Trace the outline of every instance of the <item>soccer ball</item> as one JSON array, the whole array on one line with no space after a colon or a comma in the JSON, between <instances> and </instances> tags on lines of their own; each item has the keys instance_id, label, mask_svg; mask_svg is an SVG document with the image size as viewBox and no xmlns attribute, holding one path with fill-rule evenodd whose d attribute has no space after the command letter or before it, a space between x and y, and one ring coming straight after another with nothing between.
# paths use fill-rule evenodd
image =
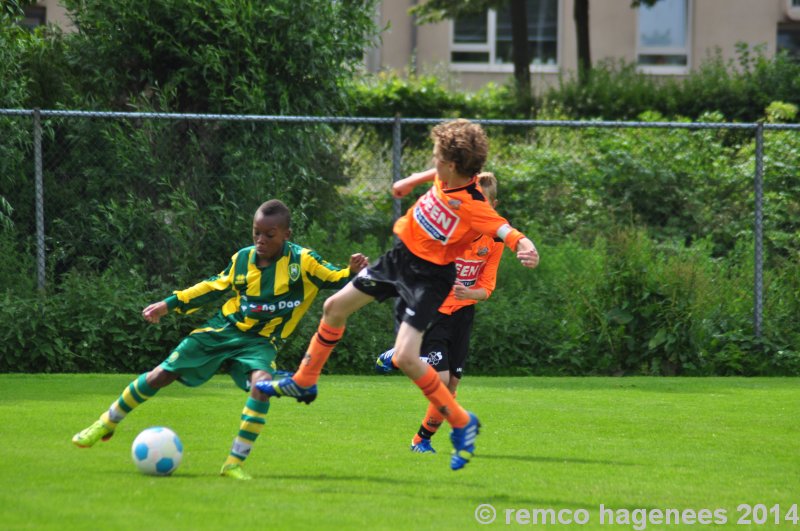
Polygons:
<instances>
[{"instance_id":1,"label":"soccer ball","mask_svg":"<svg viewBox=\"0 0 800 531\"><path fill-rule=\"evenodd\" d=\"M132 446L132 458L138 469L144 474L161 476L171 474L181 463L183 451L183 446L177 435L171 430L165 427L152 427L144 430L134 439Z\"/></svg>"}]
</instances>

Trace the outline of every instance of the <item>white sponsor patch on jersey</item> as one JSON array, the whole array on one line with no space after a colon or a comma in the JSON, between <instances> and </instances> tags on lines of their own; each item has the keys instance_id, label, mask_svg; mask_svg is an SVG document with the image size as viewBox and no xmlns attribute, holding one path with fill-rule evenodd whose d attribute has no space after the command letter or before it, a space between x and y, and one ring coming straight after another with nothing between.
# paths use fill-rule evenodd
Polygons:
<instances>
[{"instance_id":1,"label":"white sponsor patch on jersey","mask_svg":"<svg viewBox=\"0 0 800 531\"><path fill-rule=\"evenodd\" d=\"M414 218L427 234L444 245L446 245L449 239L453 234L460 220L460 218L441 200L436 195L432 187L426 194L421 197L414 209Z\"/></svg>"},{"instance_id":2,"label":"white sponsor patch on jersey","mask_svg":"<svg viewBox=\"0 0 800 531\"><path fill-rule=\"evenodd\" d=\"M485 264L485 261L462 259L464 258L458 258L455 263L457 275L456 280L463 285L467 287L475 285L482 269Z\"/></svg>"}]
</instances>

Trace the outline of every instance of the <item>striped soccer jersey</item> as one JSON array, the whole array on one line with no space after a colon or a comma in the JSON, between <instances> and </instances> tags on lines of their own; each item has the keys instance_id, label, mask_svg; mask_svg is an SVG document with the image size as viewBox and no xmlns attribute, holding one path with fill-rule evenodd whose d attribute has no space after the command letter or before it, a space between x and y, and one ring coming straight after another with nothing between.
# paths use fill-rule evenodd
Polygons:
<instances>
[{"instance_id":1,"label":"striped soccer jersey","mask_svg":"<svg viewBox=\"0 0 800 531\"><path fill-rule=\"evenodd\" d=\"M491 296L496 286L496 277L504 246L502 241L482 234L478 239L474 241L468 251L463 255L458 257L455 262L457 274L456 281L469 288L482 288L486 290L487 296ZM453 289L437 311L449 315L462 308L479 302L473 299L459 300L455 298L454 292Z\"/></svg>"},{"instance_id":2,"label":"striped soccer jersey","mask_svg":"<svg viewBox=\"0 0 800 531\"><path fill-rule=\"evenodd\" d=\"M291 242L286 242L280 258L267 267L261 268L256 265L255 246L245 247L232 256L231 261L225 270L187 289L176 292L165 300L169 308L188 314L205 305L229 296L220 311L224 318L243 332L256 333L266 337L286 338L291 334L321 289L340 289L351 279L350 268L340 269L325 261L316 253Z\"/></svg>"},{"instance_id":3,"label":"striped soccer jersey","mask_svg":"<svg viewBox=\"0 0 800 531\"><path fill-rule=\"evenodd\" d=\"M412 253L420 258L439 265L452 263L469 249L473 241L481 234L500 238L513 251L524 235L509 225L507 221L495 211L485 198L475 177L467 184L458 188L443 189L441 180L436 174L433 186L424 194L417 201L394 225L394 232Z\"/></svg>"}]
</instances>

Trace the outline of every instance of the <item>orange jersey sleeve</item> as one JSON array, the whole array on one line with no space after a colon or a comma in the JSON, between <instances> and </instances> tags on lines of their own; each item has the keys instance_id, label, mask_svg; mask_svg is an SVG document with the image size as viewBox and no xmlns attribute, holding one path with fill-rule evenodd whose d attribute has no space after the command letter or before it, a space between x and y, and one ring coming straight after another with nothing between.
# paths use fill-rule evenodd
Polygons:
<instances>
[{"instance_id":1,"label":"orange jersey sleeve","mask_svg":"<svg viewBox=\"0 0 800 531\"><path fill-rule=\"evenodd\" d=\"M507 221L494 210L486 200L475 178L465 185L457 188L443 189L441 181L436 175L433 186L394 224L394 232L412 253L421 258L440 265L451 263L468 250L473 242L480 234L503 239L513 250L523 234L509 226Z\"/></svg>"},{"instance_id":2,"label":"orange jersey sleeve","mask_svg":"<svg viewBox=\"0 0 800 531\"><path fill-rule=\"evenodd\" d=\"M466 254L456 259L457 281L467 287L474 288L483 288L490 297L495 288L497 272L502 255L504 244L488 236L480 236L472 245ZM456 299L452 289L448 296L440 307L439 312L449 315L461 308L477 303L478 301L473 299L463 300Z\"/></svg>"}]
</instances>

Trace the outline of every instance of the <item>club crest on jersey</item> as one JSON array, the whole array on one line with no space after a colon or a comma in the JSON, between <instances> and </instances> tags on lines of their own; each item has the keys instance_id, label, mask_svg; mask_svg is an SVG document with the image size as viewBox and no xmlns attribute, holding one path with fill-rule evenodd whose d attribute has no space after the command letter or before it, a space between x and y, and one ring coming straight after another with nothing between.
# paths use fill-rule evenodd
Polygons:
<instances>
[{"instance_id":1,"label":"club crest on jersey","mask_svg":"<svg viewBox=\"0 0 800 531\"><path fill-rule=\"evenodd\" d=\"M445 245L449 239L454 233L460 219L443 201L436 196L433 188L420 198L414 210L414 218L424 231L434 239Z\"/></svg>"},{"instance_id":2,"label":"club crest on jersey","mask_svg":"<svg viewBox=\"0 0 800 531\"><path fill-rule=\"evenodd\" d=\"M463 201L461 201L457 199L452 198L448 199L448 205L454 209L457 210L459 209L462 202Z\"/></svg>"},{"instance_id":3,"label":"club crest on jersey","mask_svg":"<svg viewBox=\"0 0 800 531\"><path fill-rule=\"evenodd\" d=\"M478 249L477 254L479 256L485 256L489 251L488 247L483 246Z\"/></svg>"},{"instance_id":4,"label":"club crest on jersey","mask_svg":"<svg viewBox=\"0 0 800 531\"><path fill-rule=\"evenodd\" d=\"M291 281L295 281L299 279L300 277L300 268L299 264L293 263L289 265L289 277Z\"/></svg>"}]
</instances>

